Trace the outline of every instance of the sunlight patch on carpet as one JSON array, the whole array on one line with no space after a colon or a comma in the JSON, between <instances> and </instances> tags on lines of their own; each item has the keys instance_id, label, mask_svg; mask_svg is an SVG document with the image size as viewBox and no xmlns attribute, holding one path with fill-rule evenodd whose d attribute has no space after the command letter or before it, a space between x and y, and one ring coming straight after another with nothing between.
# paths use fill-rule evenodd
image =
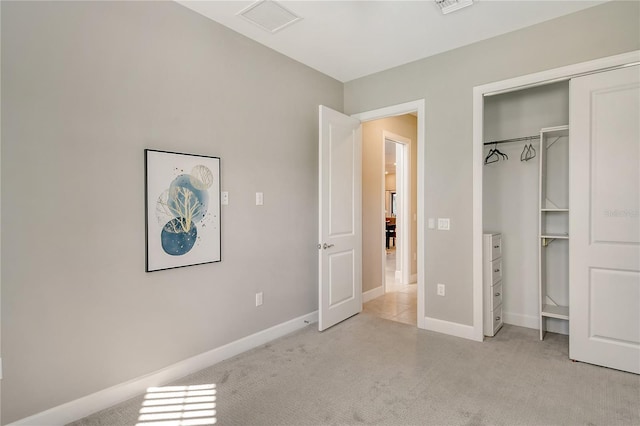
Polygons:
<instances>
[{"instance_id":1,"label":"sunlight patch on carpet","mask_svg":"<svg viewBox=\"0 0 640 426\"><path fill-rule=\"evenodd\" d=\"M216 384L203 384L200 385L152 387L148 388L140 410L137 426L189 426L212 425L216 423Z\"/></svg>"}]
</instances>

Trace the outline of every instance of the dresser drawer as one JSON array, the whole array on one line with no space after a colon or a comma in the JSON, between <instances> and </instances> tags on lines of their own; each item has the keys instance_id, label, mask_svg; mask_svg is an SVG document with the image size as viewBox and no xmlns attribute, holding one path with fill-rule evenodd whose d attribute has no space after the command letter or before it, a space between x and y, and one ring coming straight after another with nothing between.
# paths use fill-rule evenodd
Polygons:
<instances>
[{"instance_id":1,"label":"dresser drawer","mask_svg":"<svg viewBox=\"0 0 640 426\"><path fill-rule=\"evenodd\" d=\"M501 328L503 324L502 313L502 306L498 307L492 311L493 319L492 318L493 324L493 335Z\"/></svg>"},{"instance_id":2,"label":"dresser drawer","mask_svg":"<svg viewBox=\"0 0 640 426\"><path fill-rule=\"evenodd\" d=\"M494 285L499 281L502 279L502 259L500 258L491 262L491 281L492 285Z\"/></svg>"},{"instance_id":3,"label":"dresser drawer","mask_svg":"<svg viewBox=\"0 0 640 426\"><path fill-rule=\"evenodd\" d=\"M491 259L493 260L498 258L502 256L502 241L501 234L496 234L491 236Z\"/></svg>"},{"instance_id":4,"label":"dresser drawer","mask_svg":"<svg viewBox=\"0 0 640 426\"><path fill-rule=\"evenodd\" d=\"M492 304L491 309L494 310L498 307L502 305L502 283L500 282L492 286Z\"/></svg>"}]
</instances>

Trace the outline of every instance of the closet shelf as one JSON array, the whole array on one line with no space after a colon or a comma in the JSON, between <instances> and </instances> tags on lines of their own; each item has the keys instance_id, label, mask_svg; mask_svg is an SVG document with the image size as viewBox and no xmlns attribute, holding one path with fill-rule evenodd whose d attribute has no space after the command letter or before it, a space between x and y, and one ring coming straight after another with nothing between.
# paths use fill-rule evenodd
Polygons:
<instances>
[{"instance_id":1,"label":"closet shelf","mask_svg":"<svg viewBox=\"0 0 640 426\"><path fill-rule=\"evenodd\" d=\"M550 127L541 129L541 134L544 134L544 136L549 137L564 137L569 136L569 127L568 125L564 125L562 126Z\"/></svg>"},{"instance_id":2,"label":"closet shelf","mask_svg":"<svg viewBox=\"0 0 640 426\"><path fill-rule=\"evenodd\" d=\"M569 191L567 177L569 142L569 126L560 126L541 129L539 172L539 226L538 230L539 242L538 280L539 284L539 310L540 340L543 340L547 327L547 319L569 320L569 306L558 306L550 297L550 293L557 295L568 293L567 288L568 283L564 282L563 276L568 272L568 266L565 260L568 256L569 245L560 241L569 241ZM555 241L557 245L554 250L546 250ZM558 261L547 261L554 258ZM564 299L561 303L567 303Z\"/></svg>"},{"instance_id":3,"label":"closet shelf","mask_svg":"<svg viewBox=\"0 0 640 426\"><path fill-rule=\"evenodd\" d=\"M569 306L559 306L544 304L541 312L541 316L546 317L567 320L569 319Z\"/></svg>"}]
</instances>

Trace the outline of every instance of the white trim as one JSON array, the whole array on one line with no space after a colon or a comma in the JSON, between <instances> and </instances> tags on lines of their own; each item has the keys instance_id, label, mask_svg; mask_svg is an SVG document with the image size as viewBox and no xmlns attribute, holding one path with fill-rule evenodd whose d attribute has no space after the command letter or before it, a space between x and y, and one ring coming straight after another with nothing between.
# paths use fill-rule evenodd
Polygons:
<instances>
[{"instance_id":1,"label":"white trim","mask_svg":"<svg viewBox=\"0 0 640 426\"><path fill-rule=\"evenodd\" d=\"M2 242L1 233L1 226L0 229L0 290L2 287L2 279L1 281L2 273L2 264L1 260L2 258L1 251L2 253L1 240ZM0 381L2 378L2 362L0 357ZM1 401L0 404L0 420L2 417L2 406ZM2 152L2 141L0 136L0 153ZM0 119L0 134L2 134L1 128L2 128L1 118ZM0 177L1 175L1 153L0 155ZM0 81L1 81L1 62L0 58ZM0 212L1 212L1 193L0 189ZM1 311L0 314L0 330L2 329L1 324ZM0 333L0 348L2 348L1 341L1 330ZM1 301L1 289L0 291L0 303ZM1 218L1 213L0 215L0 223L2 223ZM0 100L1 98L1 87L0 90ZM0 57L2 57L0 47ZM1 21L1 12L0 14L0 23ZM1 112L0 110L0 118L2 116ZM1 189L1 178L0 180L0 187ZM2 400L0 391L0 400ZM1 356L1 350L0 353Z\"/></svg>"},{"instance_id":2,"label":"white trim","mask_svg":"<svg viewBox=\"0 0 640 426\"><path fill-rule=\"evenodd\" d=\"M491 96L530 88L562 81L566 81L581 75L602 71L609 69L632 65L640 60L640 51L633 51L625 53L570 65L504 80L486 84L474 88L474 95L476 89L480 90L484 96Z\"/></svg>"},{"instance_id":3,"label":"white trim","mask_svg":"<svg viewBox=\"0 0 640 426\"><path fill-rule=\"evenodd\" d=\"M426 148L425 129L426 121L425 100L419 101L418 110L417 149L417 253L417 298L418 302L417 307L417 324L419 328L426 328L425 315L426 298L425 279L426 270L425 245L425 239L426 237L424 223L426 209L425 204L425 178L426 156Z\"/></svg>"},{"instance_id":4,"label":"white trim","mask_svg":"<svg viewBox=\"0 0 640 426\"><path fill-rule=\"evenodd\" d=\"M375 120L395 116L402 115L414 112L418 112L418 120L420 117L420 107L424 110L424 98L416 101L412 101L400 104L385 107L374 110L352 114L351 116L363 122Z\"/></svg>"},{"instance_id":5,"label":"white trim","mask_svg":"<svg viewBox=\"0 0 640 426\"><path fill-rule=\"evenodd\" d=\"M201 354L179 362L149 374L97 392L17 421L9 425L47 425L51 426L64 425L144 393L148 387L164 385L239 354L267 343L278 338L317 322L319 312L315 311L248 336Z\"/></svg>"},{"instance_id":6,"label":"white trim","mask_svg":"<svg viewBox=\"0 0 640 426\"><path fill-rule=\"evenodd\" d=\"M474 336L482 335L483 326L482 315L483 308L482 299L482 240L483 228L482 183L483 175L482 162L483 142L484 96L515 91L563 80L568 80L574 76L629 64L640 61L640 50L607 57L553 69L474 87L473 92L473 174L472 178L473 182L473 306Z\"/></svg>"},{"instance_id":7,"label":"white trim","mask_svg":"<svg viewBox=\"0 0 640 426\"><path fill-rule=\"evenodd\" d=\"M503 311L503 323L528 328L539 330L539 317L537 316L527 315Z\"/></svg>"},{"instance_id":8,"label":"white trim","mask_svg":"<svg viewBox=\"0 0 640 426\"><path fill-rule=\"evenodd\" d=\"M386 269L386 246L387 242L386 231L386 176L385 171L386 167L385 163L386 161L385 144L383 141L381 148L381 161L380 165L381 175L380 180L381 178L382 197L381 201L382 203L379 220L383 237L383 243L380 248L381 264L381 273L383 294L386 294L387 290Z\"/></svg>"},{"instance_id":9,"label":"white trim","mask_svg":"<svg viewBox=\"0 0 640 426\"><path fill-rule=\"evenodd\" d=\"M426 329L433 331L471 340L483 342L483 336L477 336L474 327L457 323L442 320L429 317L424 317L423 320Z\"/></svg>"},{"instance_id":10,"label":"white trim","mask_svg":"<svg viewBox=\"0 0 640 426\"><path fill-rule=\"evenodd\" d=\"M425 233L423 224L425 211L424 198L425 156L425 100L421 99L374 110L351 115L361 121L368 121L415 112L417 112L417 214L417 304L418 323L419 328L426 328L424 315L426 302L425 297L425 279L424 281L426 262L424 256Z\"/></svg>"},{"instance_id":11,"label":"white trim","mask_svg":"<svg viewBox=\"0 0 640 426\"><path fill-rule=\"evenodd\" d=\"M483 266L482 262L483 244L483 221L482 210L483 194L482 143L478 144L477 140L483 141L483 132L484 100L483 96L477 96L476 88L474 88L473 97L473 145L472 154L473 164L472 169L473 177L472 181L473 191L472 224L473 228L472 243L473 256L472 260L473 278L473 321L474 335L476 338L484 336L483 323ZM476 280L480 277L480 281Z\"/></svg>"},{"instance_id":12,"label":"white trim","mask_svg":"<svg viewBox=\"0 0 640 426\"><path fill-rule=\"evenodd\" d=\"M503 318L505 324L513 325L532 329L539 330L539 317L535 316L519 314L515 313L503 312ZM564 320L557 320L553 321L547 321L547 331L559 334L569 335L569 331L568 322Z\"/></svg>"},{"instance_id":13,"label":"white trim","mask_svg":"<svg viewBox=\"0 0 640 426\"><path fill-rule=\"evenodd\" d=\"M384 286L380 286L362 293L362 303L366 303L376 298L384 295L385 294L385 290Z\"/></svg>"}]
</instances>

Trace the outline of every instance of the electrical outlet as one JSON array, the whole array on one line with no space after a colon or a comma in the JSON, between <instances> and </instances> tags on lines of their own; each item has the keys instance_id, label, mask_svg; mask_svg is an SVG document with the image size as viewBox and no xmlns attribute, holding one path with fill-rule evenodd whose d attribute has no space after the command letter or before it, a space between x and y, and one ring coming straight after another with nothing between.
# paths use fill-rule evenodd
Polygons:
<instances>
[{"instance_id":1,"label":"electrical outlet","mask_svg":"<svg viewBox=\"0 0 640 426\"><path fill-rule=\"evenodd\" d=\"M261 292L257 293L256 294L256 307L261 306L263 303L263 293Z\"/></svg>"},{"instance_id":2,"label":"electrical outlet","mask_svg":"<svg viewBox=\"0 0 640 426\"><path fill-rule=\"evenodd\" d=\"M438 230L442 230L446 231L450 230L450 219L448 218L438 218Z\"/></svg>"},{"instance_id":3,"label":"electrical outlet","mask_svg":"<svg viewBox=\"0 0 640 426\"><path fill-rule=\"evenodd\" d=\"M445 285L440 283L438 283L437 286L437 295L440 296L445 296Z\"/></svg>"},{"instance_id":4,"label":"electrical outlet","mask_svg":"<svg viewBox=\"0 0 640 426\"><path fill-rule=\"evenodd\" d=\"M222 193L221 191L221 204L224 205L228 205L229 201L229 195L227 191L223 191Z\"/></svg>"}]
</instances>

